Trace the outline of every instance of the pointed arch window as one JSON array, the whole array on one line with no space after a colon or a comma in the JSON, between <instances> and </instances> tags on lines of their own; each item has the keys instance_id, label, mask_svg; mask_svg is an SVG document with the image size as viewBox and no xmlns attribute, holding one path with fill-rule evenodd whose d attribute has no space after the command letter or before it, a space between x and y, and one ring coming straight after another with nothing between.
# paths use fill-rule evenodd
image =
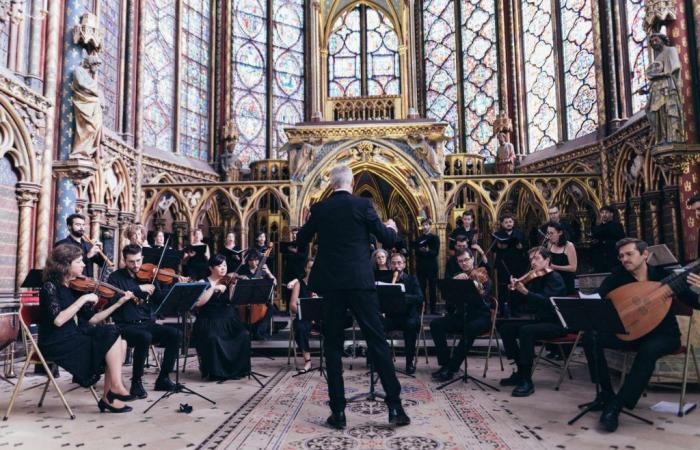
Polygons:
<instances>
[{"instance_id":1,"label":"pointed arch window","mask_svg":"<svg viewBox=\"0 0 700 450\"><path fill-rule=\"evenodd\" d=\"M365 5L360 5L346 11L336 19L329 37L328 50L328 93L330 97L345 97L387 95L400 95L400 79L399 40L393 25L389 19L383 12Z\"/></svg>"}]
</instances>

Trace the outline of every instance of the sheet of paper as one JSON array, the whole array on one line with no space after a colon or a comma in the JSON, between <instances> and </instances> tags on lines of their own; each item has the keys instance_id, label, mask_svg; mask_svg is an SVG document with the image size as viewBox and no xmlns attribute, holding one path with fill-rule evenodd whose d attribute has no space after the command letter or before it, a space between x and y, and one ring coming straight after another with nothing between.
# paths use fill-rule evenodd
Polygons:
<instances>
[{"instance_id":1,"label":"sheet of paper","mask_svg":"<svg viewBox=\"0 0 700 450\"><path fill-rule=\"evenodd\" d=\"M601 296L596 292L590 294L586 294L582 292L579 292L579 298L584 299L601 299Z\"/></svg>"},{"instance_id":2,"label":"sheet of paper","mask_svg":"<svg viewBox=\"0 0 700 450\"><path fill-rule=\"evenodd\" d=\"M679 407L679 402L661 401L650 407L650 409L656 412L677 414ZM696 407L696 403L691 402L687 402L684 406L684 413L687 413L692 410Z\"/></svg>"}]
</instances>

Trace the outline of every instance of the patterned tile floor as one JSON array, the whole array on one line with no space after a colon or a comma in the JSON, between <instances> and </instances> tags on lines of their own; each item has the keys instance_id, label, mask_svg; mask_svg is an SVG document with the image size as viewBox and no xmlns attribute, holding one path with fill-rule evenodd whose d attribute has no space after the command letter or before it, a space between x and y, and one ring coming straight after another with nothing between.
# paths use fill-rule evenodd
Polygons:
<instances>
[{"instance_id":1,"label":"patterned tile floor","mask_svg":"<svg viewBox=\"0 0 700 450\"><path fill-rule=\"evenodd\" d=\"M506 445L492 444L499 448L634 449L700 449L700 410L682 418L653 412L648 408L660 400L678 401L677 391L650 391L641 401L635 412L654 421L654 426L649 426L623 417L618 432L611 435L597 430L597 414L591 413L571 427L565 422L576 413L576 405L593 397L593 386L588 383L585 366L575 366L572 370L574 379L565 381L560 391L553 390L557 374L550 368L540 365L535 375L537 391L533 396L523 399L513 398L506 392L483 392L472 384L454 384L442 401L429 378L436 362L427 367L424 358L418 365L417 380L405 380L407 411L414 419L415 426L404 429L410 435L420 434L424 438L429 434L424 427L434 426L437 439L380 439L386 431L384 414L368 419L362 409L347 412L351 429L344 434L334 434L323 427L323 390L318 373L297 378L299 385L291 384L285 358L278 357L273 361L263 358L254 358L254 369L269 375L272 383L262 390L253 380L228 381L224 383L201 382L196 367L196 359L191 359L182 380L191 388L218 401L215 406L193 396L179 394L161 402L146 415L141 412L159 397L150 391L148 399L131 403L136 408L132 413L120 415L100 414L88 390L77 390L66 395L77 417L70 421L55 393L50 390L42 408L36 407L41 389L21 393L9 421L0 423L0 449L59 449L63 448L138 449L224 448L329 448L475 448L476 437L464 434L457 440L441 439L438 430L451 426L449 409L444 406L468 397L484 411L485 425L500 432ZM312 419L283 428L279 419L270 423L271 434L255 443L260 430L246 427L267 408L272 411L288 386L304 388L311 403L303 412ZM511 373L509 367L502 373L494 357L486 380L496 384L498 379ZM0 412L4 414L13 386L0 380ZM366 367L358 360L351 371L346 365L346 378L361 380ZM476 376L483 368L483 357L470 358L470 372ZM177 413L179 404L187 402L195 408L191 414ZM39 384L44 378L30 376L24 386ZM62 370L60 386L70 388L70 380ZM689 394L689 401L700 402L697 389ZM422 387L429 395L423 397L411 391ZM153 374L147 376L147 389L153 385ZM302 439L305 432L317 439ZM478 448L489 448L487 443L480 442ZM239 438L246 431L250 438ZM126 380L130 368L125 368Z\"/></svg>"}]
</instances>

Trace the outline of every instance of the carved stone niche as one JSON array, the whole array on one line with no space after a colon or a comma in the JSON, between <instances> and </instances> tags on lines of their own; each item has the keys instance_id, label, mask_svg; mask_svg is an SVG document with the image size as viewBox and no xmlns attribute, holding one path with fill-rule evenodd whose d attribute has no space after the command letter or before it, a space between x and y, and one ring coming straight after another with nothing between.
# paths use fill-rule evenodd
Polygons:
<instances>
[{"instance_id":1,"label":"carved stone niche","mask_svg":"<svg viewBox=\"0 0 700 450\"><path fill-rule=\"evenodd\" d=\"M87 50L89 54L93 54L101 49L103 34L99 24L99 18L95 15L89 12L87 12L80 17L80 23L73 28L73 40L75 44L79 45Z\"/></svg>"},{"instance_id":2,"label":"carved stone niche","mask_svg":"<svg viewBox=\"0 0 700 450\"><path fill-rule=\"evenodd\" d=\"M97 170L96 164L92 160L82 159L69 159L67 160L54 161L53 166L54 172L58 175L64 175L72 181L79 193L81 198L90 180L95 174Z\"/></svg>"}]
</instances>

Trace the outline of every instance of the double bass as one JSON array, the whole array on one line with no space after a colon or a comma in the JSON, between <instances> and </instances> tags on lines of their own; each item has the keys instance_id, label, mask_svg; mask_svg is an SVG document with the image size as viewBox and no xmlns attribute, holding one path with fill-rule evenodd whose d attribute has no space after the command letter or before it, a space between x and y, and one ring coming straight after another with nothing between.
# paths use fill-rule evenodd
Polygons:
<instances>
[{"instance_id":1,"label":"double bass","mask_svg":"<svg viewBox=\"0 0 700 450\"><path fill-rule=\"evenodd\" d=\"M687 278L690 273L700 273L700 259L684 267L682 271L668 276L660 281L640 281L621 286L608 293L607 297L613 304L628 334L617 334L619 340L628 341L639 339L655 329L669 312L674 294L678 294L687 288Z\"/></svg>"},{"instance_id":2,"label":"double bass","mask_svg":"<svg viewBox=\"0 0 700 450\"><path fill-rule=\"evenodd\" d=\"M239 310L239 317L243 317L247 318L247 323L252 325L262 320L267 313L268 304L255 304L251 305L244 305L238 306ZM258 264L256 271L252 276L253 279L260 277L267 260L273 248L273 244L269 241L267 248Z\"/></svg>"}]
</instances>

